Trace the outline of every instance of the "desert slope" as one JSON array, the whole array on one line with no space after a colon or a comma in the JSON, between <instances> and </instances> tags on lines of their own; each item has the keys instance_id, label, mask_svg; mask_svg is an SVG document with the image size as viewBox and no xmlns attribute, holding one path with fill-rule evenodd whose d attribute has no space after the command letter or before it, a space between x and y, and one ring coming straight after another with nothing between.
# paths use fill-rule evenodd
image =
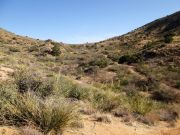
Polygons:
<instances>
[{"instance_id":1,"label":"desert slope","mask_svg":"<svg viewBox=\"0 0 180 135\"><path fill-rule=\"evenodd\" d=\"M45 134L62 133L65 135L99 135L103 134L112 135L180 135L180 125L179 121L180 111L179 107L180 103L180 11L170 15L159 19L145 25L124 35L115 37L99 42L90 44L72 45L57 42L50 39L44 40L34 39L27 37L20 36L2 29L0 29L0 123L0 134L9 135L41 135L40 131Z\"/></svg>"}]
</instances>

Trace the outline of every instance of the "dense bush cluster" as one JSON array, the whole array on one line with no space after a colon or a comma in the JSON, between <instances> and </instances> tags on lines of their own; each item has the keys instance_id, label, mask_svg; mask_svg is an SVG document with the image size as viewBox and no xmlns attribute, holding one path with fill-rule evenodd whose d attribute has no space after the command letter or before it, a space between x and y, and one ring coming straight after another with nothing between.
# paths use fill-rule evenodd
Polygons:
<instances>
[{"instance_id":1,"label":"dense bush cluster","mask_svg":"<svg viewBox=\"0 0 180 135\"><path fill-rule=\"evenodd\" d=\"M43 97L45 97L51 94L52 94L52 93L54 89L54 84L52 80L43 79L40 75L41 74L36 73L33 73L26 70L22 70L20 71L15 73L14 78L15 76L15 83L17 86L18 90L20 93L24 93L29 91L34 92L40 96Z\"/></svg>"},{"instance_id":2,"label":"dense bush cluster","mask_svg":"<svg viewBox=\"0 0 180 135\"><path fill-rule=\"evenodd\" d=\"M103 68L107 66L109 62L108 62L107 58L103 57L98 57L96 58L95 58L89 62L89 65L92 66L100 66L98 67Z\"/></svg>"},{"instance_id":3,"label":"dense bush cluster","mask_svg":"<svg viewBox=\"0 0 180 135\"><path fill-rule=\"evenodd\" d=\"M142 61L142 59L141 55L131 54L133 55L124 55L120 57L118 62L119 64L128 63L128 64L140 62Z\"/></svg>"}]
</instances>

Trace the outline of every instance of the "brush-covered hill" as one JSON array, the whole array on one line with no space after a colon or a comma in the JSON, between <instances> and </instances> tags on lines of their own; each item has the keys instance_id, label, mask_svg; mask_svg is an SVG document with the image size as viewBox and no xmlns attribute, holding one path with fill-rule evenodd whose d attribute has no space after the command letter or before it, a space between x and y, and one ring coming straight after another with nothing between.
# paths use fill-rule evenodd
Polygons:
<instances>
[{"instance_id":1,"label":"brush-covered hill","mask_svg":"<svg viewBox=\"0 0 180 135\"><path fill-rule=\"evenodd\" d=\"M179 11L171 15L161 18L134 30L124 35L112 38L99 42L90 44L72 45L57 42L49 39L44 41L27 37L20 36L0 28L0 122L1 125L12 125L36 127L42 132L47 133L53 130L59 131L69 124L69 119L74 119L74 114L68 109L72 108L84 117L86 123L91 125L94 121L98 122L111 123L110 117L101 114L103 113L113 116L112 123L118 123L120 120L128 124L138 121L152 126L160 121L165 121L173 126L180 114L179 106L180 104L180 13ZM82 127L81 123L75 122L73 125ZM61 106L62 102L58 102L62 97L64 103L68 103ZM63 107L63 113L57 107ZM98 124L99 129L102 129L102 125ZM114 128L110 124L107 128ZM57 130L56 126L63 127ZM11 100L11 92L14 96ZM101 115L96 115L97 111ZM65 118L62 123L61 118ZM73 108L72 105L78 107ZM48 123L50 118L52 121ZM86 129L82 129L83 133ZM47 118L42 116L47 115ZM32 125L27 125L32 122ZM135 134L133 132L128 134ZM52 114L51 116L46 114ZM12 103L17 102L17 104ZM43 125L45 123L48 125Z\"/></svg>"},{"instance_id":2,"label":"brush-covered hill","mask_svg":"<svg viewBox=\"0 0 180 135\"><path fill-rule=\"evenodd\" d=\"M99 51L106 53L110 55L114 54L114 58L116 53L118 55L117 57L124 54L131 53L135 52L135 53L141 49L143 49L149 45L149 47L151 43L151 47L161 44L164 44L164 42L170 42L166 40L172 40L168 38L171 38L173 35L173 41L174 45L176 43L178 44L180 39L179 34L180 36L180 11L173 14L156 20L143 26L132 31L124 35L115 37L104 41L98 42L100 43L95 43L95 45L92 45L92 48L101 48Z\"/></svg>"},{"instance_id":3,"label":"brush-covered hill","mask_svg":"<svg viewBox=\"0 0 180 135\"><path fill-rule=\"evenodd\" d=\"M118 41L123 44L129 42L127 43L133 42L134 45L138 45L138 42L140 45L142 41L150 40L150 41L154 40L158 40L162 39L163 41L164 36L171 33L171 34L178 35L180 34L180 19L179 21L180 15L180 11L177 12L173 14L156 20L141 27L134 30L133 31L121 36L118 36L101 42L116 42Z\"/></svg>"},{"instance_id":4,"label":"brush-covered hill","mask_svg":"<svg viewBox=\"0 0 180 135\"><path fill-rule=\"evenodd\" d=\"M180 11L173 14L154 21L124 35L116 37L90 45L82 46L77 46L74 48L78 48L82 55L86 55L84 62L84 64L82 59L79 65L82 67L88 65L86 64L93 65L97 65L101 68L104 67L108 67L107 65L113 67L116 63L128 65L132 66L142 73L146 74L166 83L174 87L178 87L180 78L177 76L179 75L180 55ZM93 63L93 56L96 59ZM86 62L89 57L89 62L90 63ZM172 74L176 76L173 77L171 76ZM175 73L171 73L174 71Z\"/></svg>"}]
</instances>

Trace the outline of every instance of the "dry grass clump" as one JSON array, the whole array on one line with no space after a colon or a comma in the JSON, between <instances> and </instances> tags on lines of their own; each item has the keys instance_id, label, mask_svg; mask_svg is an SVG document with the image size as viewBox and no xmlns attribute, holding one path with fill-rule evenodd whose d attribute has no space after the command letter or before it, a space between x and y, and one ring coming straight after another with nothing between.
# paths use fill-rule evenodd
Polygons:
<instances>
[{"instance_id":1,"label":"dry grass clump","mask_svg":"<svg viewBox=\"0 0 180 135\"><path fill-rule=\"evenodd\" d=\"M89 100L89 99L91 95L90 90L92 89L88 87L83 87L83 86L74 82L70 79L63 76L61 76L57 75L54 80L55 85L55 89L54 91L55 95L59 95L63 96L62 95L67 98L70 98L80 100Z\"/></svg>"},{"instance_id":2,"label":"dry grass clump","mask_svg":"<svg viewBox=\"0 0 180 135\"><path fill-rule=\"evenodd\" d=\"M94 93L93 99L93 103L96 108L102 111L109 112L111 112L118 116L126 114L127 112L131 112L136 113L140 115L144 115L152 111L161 107L161 105L160 103L153 100L149 98L140 96L140 95L136 93L128 95L126 94L118 94L111 91L98 91ZM127 111L123 112L125 111L117 112L117 110L121 110L123 109Z\"/></svg>"},{"instance_id":3,"label":"dry grass clump","mask_svg":"<svg viewBox=\"0 0 180 135\"><path fill-rule=\"evenodd\" d=\"M159 108L160 108L161 104L160 106L160 103L154 101L148 98L140 96L141 95L135 95L128 97L128 106L129 110L135 113L137 113L141 115L144 115L150 112Z\"/></svg>"},{"instance_id":4,"label":"dry grass clump","mask_svg":"<svg viewBox=\"0 0 180 135\"><path fill-rule=\"evenodd\" d=\"M12 52L20 52L20 48L19 48L15 46L11 46L10 48L9 46L9 51Z\"/></svg>"},{"instance_id":5,"label":"dry grass clump","mask_svg":"<svg viewBox=\"0 0 180 135\"><path fill-rule=\"evenodd\" d=\"M14 126L12 125L19 126L32 125L42 132L46 134L50 132L59 133L63 131L63 129L69 125L77 118L75 106L72 104L67 103L63 98L49 97L42 99L34 94L30 92L29 92L22 94L18 92L17 91L13 86L9 87L2 86L0 92L0 123L2 125Z\"/></svg>"},{"instance_id":6,"label":"dry grass clump","mask_svg":"<svg viewBox=\"0 0 180 135\"><path fill-rule=\"evenodd\" d=\"M95 91L92 101L93 103L96 108L102 111L109 112L110 112L114 109L118 107L120 104L120 100L121 100L117 95L112 92L108 91L110 92L102 91L97 91L96 93Z\"/></svg>"}]
</instances>

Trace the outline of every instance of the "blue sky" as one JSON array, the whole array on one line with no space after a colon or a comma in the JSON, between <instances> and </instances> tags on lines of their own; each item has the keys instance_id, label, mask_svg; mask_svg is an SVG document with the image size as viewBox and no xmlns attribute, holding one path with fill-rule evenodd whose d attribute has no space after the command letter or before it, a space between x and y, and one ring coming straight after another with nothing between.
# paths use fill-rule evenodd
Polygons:
<instances>
[{"instance_id":1,"label":"blue sky","mask_svg":"<svg viewBox=\"0 0 180 135\"><path fill-rule=\"evenodd\" d=\"M124 34L132 30L149 22L180 10L180 0L0 0L0 27L8 30L17 34L41 39L52 39L57 41L61 41L67 43L78 43L91 42L103 40L107 38Z\"/></svg>"}]
</instances>

